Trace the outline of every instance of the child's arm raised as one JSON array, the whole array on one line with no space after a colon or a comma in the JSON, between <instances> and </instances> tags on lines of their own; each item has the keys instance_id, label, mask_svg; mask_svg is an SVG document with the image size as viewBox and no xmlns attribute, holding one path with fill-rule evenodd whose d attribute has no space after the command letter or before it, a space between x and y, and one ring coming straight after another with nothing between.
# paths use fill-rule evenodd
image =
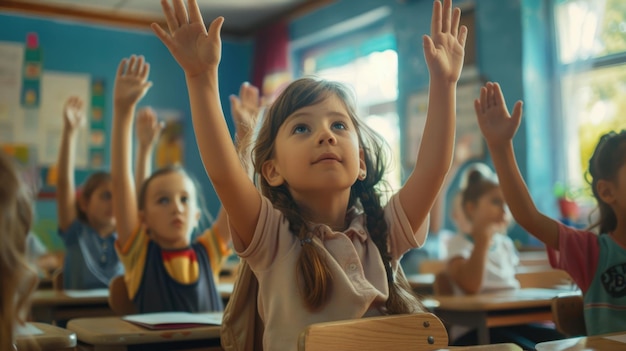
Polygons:
<instances>
[{"instance_id":1,"label":"child's arm raised","mask_svg":"<svg viewBox=\"0 0 626 351\"><path fill-rule=\"evenodd\" d=\"M135 126L138 144L137 154L137 158L135 162L135 186L138 192L146 178L149 177L152 172L152 157L155 143L163 127L162 123L158 121L156 114L151 108L147 107L139 110Z\"/></svg>"},{"instance_id":2,"label":"child's arm raised","mask_svg":"<svg viewBox=\"0 0 626 351\"><path fill-rule=\"evenodd\" d=\"M522 101L517 101L514 107L512 117L508 112L502 92L498 83L488 83L481 89L480 98L475 101L475 110L481 131L487 142L505 199L515 219L523 228L543 242L550 248L558 249L558 240L559 236L557 222L539 212L534 203L529 193L526 185L520 173L515 157L512 140L520 124L522 113Z\"/></svg>"},{"instance_id":3,"label":"child's arm raised","mask_svg":"<svg viewBox=\"0 0 626 351\"><path fill-rule=\"evenodd\" d=\"M220 103L218 80L218 67L221 56L221 44L220 31L224 19L220 16L212 22L207 32L196 1L189 0L189 13L180 0L174 1L172 9L167 0L161 2L169 29L169 34L155 23L152 24L152 29L169 50L184 71L188 87L193 123L196 139L204 166L219 197L224 208L228 213L231 226L231 234L239 238L246 248L251 242L261 207L261 196L243 168L232 142Z\"/></svg>"},{"instance_id":4,"label":"child's arm raised","mask_svg":"<svg viewBox=\"0 0 626 351\"><path fill-rule=\"evenodd\" d=\"M423 36L424 52L430 75L428 112L427 119L419 151L414 169L400 192L400 200L413 229L417 230L430 211L450 167L454 145L456 111L456 86L462 69L464 56L464 47L467 36L467 27L459 25L460 21L460 9L456 8L452 10L451 0L445 0L443 5L437 0L433 6L431 29L431 37Z\"/></svg>"},{"instance_id":5,"label":"child's arm raised","mask_svg":"<svg viewBox=\"0 0 626 351\"><path fill-rule=\"evenodd\" d=\"M145 94L152 84L147 81L149 73L149 64L145 62L143 56L137 57L133 55L128 59L123 59L120 63L116 75L114 90L114 102L111 155L111 172L113 187L113 212L116 219L119 246L123 247L134 231L138 229L139 222L135 184L132 173L131 159L132 149L132 128L135 108L138 102Z\"/></svg>"},{"instance_id":6,"label":"child's arm raised","mask_svg":"<svg viewBox=\"0 0 626 351\"><path fill-rule=\"evenodd\" d=\"M75 169L76 146L78 129L85 119L83 108L83 101L78 97L72 96L66 102L63 111L63 129L57 164L58 169L57 190L57 208L58 224L61 231L65 231L77 217L74 173Z\"/></svg>"}]
</instances>

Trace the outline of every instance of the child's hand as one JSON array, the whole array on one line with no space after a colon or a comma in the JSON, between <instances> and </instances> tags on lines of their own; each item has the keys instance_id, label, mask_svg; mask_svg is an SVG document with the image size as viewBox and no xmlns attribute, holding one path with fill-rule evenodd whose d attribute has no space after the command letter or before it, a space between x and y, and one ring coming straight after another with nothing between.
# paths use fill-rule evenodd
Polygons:
<instances>
[{"instance_id":1,"label":"child's hand","mask_svg":"<svg viewBox=\"0 0 626 351\"><path fill-rule=\"evenodd\" d=\"M80 97L72 96L66 102L63 109L64 127L65 128L70 131L74 131L76 130L85 123L85 115L83 109L83 101Z\"/></svg>"},{"instance_id":2,"label":"child's hand","mask_svg":"<svg viewBox=\"0 0 626 351\"><path fill-rule=\"evenodd\" d=\"M459 28L461 9L455 8L452 12L452 0L444 0L443 10L441 2L437 0L434 4L431 22L431 36L423 36L424 53L431 77L433 79L456 83L460 76L464 58L464 48L467 36L467 29L464 25Z\"/></svg>"},{"instance_id":3,"label":"child's hand","mask_svg":"<svg viewBox=\"0 0 626 351\"><path fill-rule=\"evenodd\" d=\"M259 96L259 91L257 87L251 85L247 82L244 82L240 88L239 96L233 95L230 96L231 112L236 129L236 136L238 140L240 140L249 134L255 127L259 112L263 104L262 100Z\"/></svg>"},{"instance_id":4,"label":"child's hand","mask_svg":"<svg viewBox=\"0 0 626 351\"><path fill-rule=\"evenodd\" d=\"M133 55L128 59L124 59L120 62L116 75L114 87L114 103L116 108L132 108L146 93L153 83L147 81L150 68L149 64L145 62L143 56L138 56Z\"/></svg>"},{"instance_id":5,"label":"child's hand","mask_svg":"<svg viewBox=\"0 0 626 351\"><path fill-rule=\"evenodd\" d=\"M149 147L155 143L163 127L163 123L158 121L156 114L151 108L147 107L139 110L136 122L136 133L139 144L142 147Z\"/></svg>"},{"instance_id":6,"label":"child's hand","mask_svg":"<svg viewBox=\"0 0 626 351\"><path fill-rule=\"evenodd\" d=\"M475 100L474 105L478 121L481 131L487 142L491 146L501 145L511 141L517 130L520 124L522 112L522 101L516 102L513 111L513 115L509 115L504 97L500 88L499 84L488 82L485 86L481 88L480 98Z\"/></svg>"},{"instance_id":7,"label":"child's hand","mask_svg":"<svg viewBox=\"0 0 626 351\"><path fill-rule=\"evenodd\" d=\"M214 20L207 31L196 1L189 1L189 10L185 9L182 0L173 0L173 10L169 4L168 0L161 0L162 7L169 29L169 34L154 22L151 26L154 32L165 45L185 72L187 77L197 76L217 67L221 58L221 43L220 32L224 17L219 17Z\"/></svg>"}]
</instances>

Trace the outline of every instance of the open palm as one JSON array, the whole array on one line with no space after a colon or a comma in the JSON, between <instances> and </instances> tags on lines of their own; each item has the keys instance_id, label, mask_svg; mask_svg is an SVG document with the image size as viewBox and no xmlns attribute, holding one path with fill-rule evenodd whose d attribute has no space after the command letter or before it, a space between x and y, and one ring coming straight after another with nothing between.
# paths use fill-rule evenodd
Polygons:
<instances>
[{"instance_id":1,"label":"open palm","mask_svg":"<svg viewBox=\"0 0 626 351\"><path fill-rule=\"evenodd\" d=\"M115 80L114 95L115 104L118 106L131 106L137 103L146 93L151 86L151 82L148 81L150 67L148 63L144 60L143 56L138 56L133 55L128 59L124 59L120 62Z\"/></svg>"},{"instance_id":2,"label":"open palm","mask_svg":"<svg viewBox=\"0 0 626 351\"><path fill-rule=\"evenodd\" d=\"M445 0L443 6L440 1L435 1L431 23L431 36L424 36L424 54L431 76L450 82L455 82L459 80L464 58L464 48L467 37L467 28L464 26L460 26L460 9L456 8L452 12L452 7L451 0Z\"/></svg>"},{"instance_id":3,"label":"open palm","mask_svg":"<svg viewBox=\"0 0 626 351\"><path fill-rule=\"evenodd\" d=\"M138 141L141 145L148 146L154 143L157 139L164 125L158 121L156 114L154 110L148 107L139 110L136 122L136 132Z\"/></svg>"},{"instance_id":4,"label":"open palm","mask_svg":"<svg viewBox=\"0 0 626 351\"><path fill-rule=\"evenodd\" d=\"M219 63L221 58L221 45L220 30L224 20L221 16L214 20L207 31L196 1L190 0L188 10L181 0L174 0L172 9L167 0L161 2L169 30L169 34L154 22L151 27L159 39L163 42L187 75L191 77L196 76L216 67Z\"/></svg>"},{"instance_id":5,"label":"open palm","mask_svg":"<svg viewBox=\"0 0 626 351\"><path fill-rule=\"evenodd\" d=\"M67 127L72 130L76 129L85 123L85 116L83 108L83 103L82 99L76 96L71 96L66 102L64 106L63 112L64 122Z\"/></svg>"},{"instance_id":6,"label":"open palm","mask_svg":"<svg viewBox=\"0 0 626 351\"><path fill-rule=\"evenodd\" d=\"M239 138L243 138L254 129L259 112L263 104L262 100L259 96L259 92L258 88L246 82L241 85L239 95L240 96L230 95L231 112L236 129L236 133Z\"/></svg>"},{"instance_id":7,"label":"open palm","mask_svg":"<svg viewBox=\"0 0 626 351\"><path fill-rule=\"evenodd\" d=\"M520 124L522 112L522 101L516 102L512 115L509 114L504 97L500 88L499 84L488 82L485 86L481 88L480 98L475 100L474 106L478 122L480 129L488 144L493 145L503 144L512 140Z\"/></svg>"}]
</instances>

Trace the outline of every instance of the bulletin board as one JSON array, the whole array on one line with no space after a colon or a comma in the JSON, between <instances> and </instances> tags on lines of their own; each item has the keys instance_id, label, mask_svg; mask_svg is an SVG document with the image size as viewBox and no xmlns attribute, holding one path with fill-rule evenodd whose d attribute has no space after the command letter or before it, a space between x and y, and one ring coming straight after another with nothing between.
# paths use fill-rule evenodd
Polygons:
<instances>
[{"instance_id":1,"label":"bulletin board","mask_svg":"<svg viewBox=\"0 0 626 351\"><path fill-rule=\"evenodd\" d=\"M83 74L49 71L43 70L40 79L40 96L37 107L24 107L20 101L20 94L22 87L22 78L24 50L24 43L0 42L0 139L1 143L24 144L31 145L37 155L37 161L40 166L50 166L56 163L63 125L63 107L67 98L74 95L80 97L85 103L86 116L90 116L92 96L92 80L90 75ZM79 132L76 159L76 168L89 168L90 139L90 123L86 123Z\"/></svg>"}]
</instances>

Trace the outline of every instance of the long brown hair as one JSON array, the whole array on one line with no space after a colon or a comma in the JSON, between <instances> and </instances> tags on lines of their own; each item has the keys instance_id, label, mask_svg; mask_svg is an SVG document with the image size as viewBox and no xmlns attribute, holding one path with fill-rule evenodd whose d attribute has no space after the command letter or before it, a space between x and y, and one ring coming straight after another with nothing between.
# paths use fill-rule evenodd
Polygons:
<instances>
[{"instance_id":1,"label":"long brown hair","mask_svg":"<svg viewBox=\"0 0 626 351\"><path fill-rule=\"evenodd\" d=\"M365 180L358 180L352 185L348 207L352 207L359 199L365 213L366 223L369 234L379 251L386 270L390 292L386 305L390 314L416 312L423 310L417 298L413 293L399 267L400 274L394 274L391 264L392 258L388 250L388 228L380 201L380 194L376 187L381 183L386 168L384 142L378 135L358 119L353 96L349 90L340 83L312 78L302 78L293 82L287 87L266 112L253 151L255 173L260 175L263 164L275 156L275 139L280 127L290 115L301 108L315 104L330 96L334 95L344 102L347 111L357 131L360 146L363 150L367 173ZM275 187L270 186L261 175L257 180L262 192L289 221L291 232L305 243L302 247L296 270L301 294L308 309L315 311L321 309L327 301L332 290L332 277L323 251L316 244L306 244L311 238L313 228L309 227L307 218L304 218L285 184Z\"/></svg>"},{"instance_id":2,"label":"long brown hair","mask_svg":"<svg viewBox=\"0 0 626 351\"><path fill-rule=\"evenodd\" d=\"M599 180L617 181L616 180L619 169L626 163L626 130L622 130L618 133L612 131L601 136L599 141L589 161L588 174L591 178L589 182L598 205L599 219L589 227L592 229L598 227L601 234L613 232L617 225L617 217L610 205L604 202L598 194L597 185Z\"/></svg>"},{"instance_id":3,"label":"long brown hair","mask_svg":"<svg viewBox=\"0 0 626 351\"><path fill-rule=\"evenodd\" d=\"M0 338L0 350L11 350L15 333L16 323L25 323L30 304L30 297L36 286L38 278L35 272L29 265L25 256L27 235L31 227L33 218L32 197L27 185L21 181L17 168L12 159L0 151L0 269Z\"/></svg>"}]
</instances>

